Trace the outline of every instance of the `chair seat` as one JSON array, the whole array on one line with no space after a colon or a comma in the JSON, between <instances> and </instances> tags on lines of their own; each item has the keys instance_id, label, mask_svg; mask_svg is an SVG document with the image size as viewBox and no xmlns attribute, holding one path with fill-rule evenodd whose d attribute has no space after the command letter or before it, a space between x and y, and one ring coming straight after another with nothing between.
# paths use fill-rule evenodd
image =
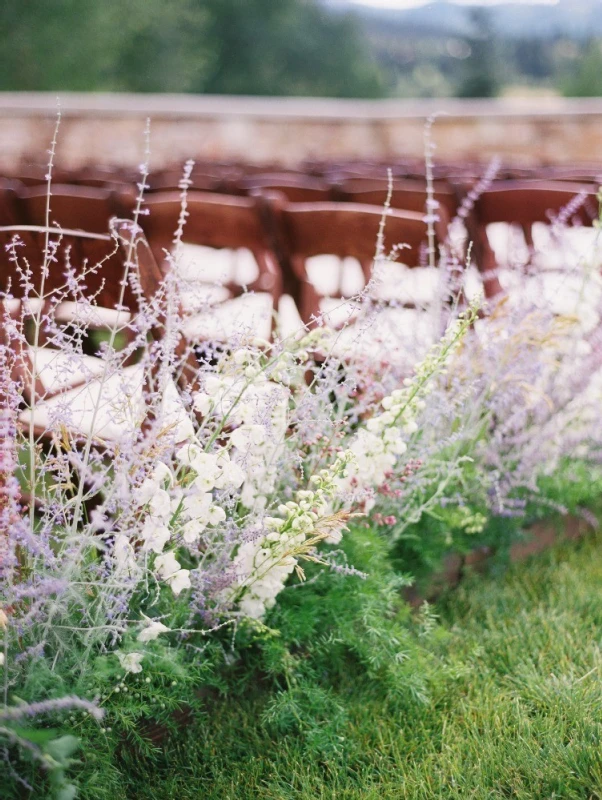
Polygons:
<instances>
[{"instance_id":1,"label":"chair seat","mask_svg":"<svg viewBox=\"0 0 602 800\"><path fill-rule=\"evenodd\" d=\"M144 370L140 364L123 369L107 378L104 383L98 378L37 403L33 411L25 410L19 416L20 423L28 426L32 420L37 431L57 432L63 425L70 431L103 440L116 441L136 435L145 417L145 408L143 392ZM163 390L162 419L164 426L177 430L177 426L189 424L188 417L181 403L176 386L170 380Z\"/></svg>"},{"instance_id":2,"label":"chair seat","mask_svg":"<svg viewBox=\"0 0 602 800\"><path fill-rule=\"evenodd\" d=\"M132 314L125 310L119 310L93 305L86 305L72 301L64 301L59 304L55 313L56 322L63 323L81 322L93 329L112 329L116 327L122 327L131 321Z\"/></svg>"},{"instance_id":3,"label":"chair seat","mask_svg":"<svg viewBox=\"0 0 602 800\"><path fill-rule=\"evenodd\" d=\"M233 337L240 336L247 338L261 338L269 341L271 337L273 310L273 303L271 295L264 293L249 293L222 303L201 313L192 315L185 319L183 326L183 331L186 337L192 341L230 341Z\"/></svg>"},{"instance_id":4,"label":"chair seat","mask_svg":"<svg viewBox=\"0 0 602 800\"><path fill-rule=\"evenodd\" d=\"M102 360L93 356L79 355L69 355L59 350L48 347L35 347L28 348L28 354L33 368L35 362L37 376L48 394L53 394L75 385L86 382L95 377L101 376L105 366Z\"/></svg>"},{"instance_id":5,"label":"chair seat","mask_svg":"<svg viewBox=\"0 0 602 800\"><path fill-rule=\"evenodd\" d=\"M324 254L310 257L305 260L305 265L307 276L320 295L324 296L335 295L340 291L347 296L351 296L361 291L365 284L364 276L360 263L356 258L348 257L342 259L335 255Z\"/></svg>"},{"instance_id":6,"label":"chair seat","mask_svg":"<svg viewBox=\"0 0 602 800\"><path fill-rule=\"evenodd\" d=\"M530 262L536 269L575 269L583 262L590 262L594 256L599 266L600 255L595 244L599 232L595 228L582 226L566 227L556 231L544 223L535 223L532 227L533 253L529 252L522 229L518 226L505 223L492 223L487 226L487 237L495 255L496 261L501 267L524 265Z\"/></svg>"},{"instance_id":7,"label":"chair seat","mask_svg":"<svg viewBox=\"0 0 602 800\"><path fill-rule=\"evenodd\" d=\"M226 248L215 248L199 245L191 244L184 241L175 267L180 278L186 280L200 279L206 282L223 282L235 278L242 283L254 281L258 274L258 265L251 251L245 248L234 249Z\"/></svg>"},{"instance_id":8,"label":"chair seat","mask_svg":"<svg viewBox=\"0 0 602 800\"><path fill-rule=\"evenodd\" d=\"M401 263L384 261L375 264L374 275L374 287L370 293L371 297L384 302L396 302L404 304L412 304L423 307L434 301L442 288L446 276L442 269L423 267L410 268Z\"/></svg>"},{"instance_id":9,"label":"chair seat","mask_svg":"<svg viewBox=\"0 0 602 800\"><path fill-rule=\"evenodd\" d=\"M360 315L357 321L334 334L331 346L331 353L342 360L366 360L377 364L388 363L403 371L410 371L424 356L427 351L440 337L442 332L439 313L425 311L417 309L388 308Z\"/></svg>"},{"instance_id":10,"label":"chair seat","mask_svg":"<svg viewBox=\"0 0 602 800\"><path fill-rule=\"evenodd\" d=\"M597 272L586 275L573 272L541 271L534 275L524 275L511 270L500 270L500 281L508 295L510 307L523 307L526 302L541 310L548 310L557 315L577 318L584 333L593 330L599 322L602 299L602 280Z\"/></svg>"}]
</instances>

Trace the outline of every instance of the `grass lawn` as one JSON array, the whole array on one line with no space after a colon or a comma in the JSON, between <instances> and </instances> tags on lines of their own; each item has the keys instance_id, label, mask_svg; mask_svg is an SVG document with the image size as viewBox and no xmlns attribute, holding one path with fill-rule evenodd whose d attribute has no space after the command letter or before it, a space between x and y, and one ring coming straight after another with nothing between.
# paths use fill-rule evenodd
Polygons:
<instances>
[{"instance_id":1,"label":"grass lawn","mask_svg":"<svg viewBox=\"0 0 602 800\"><path fill-rule=\"evenodd\" d=\"M206 718L189 727L187 737L163 753L146 773L143 761L130 760L124 798L205 798L242 800L253 798L337 798L409 798L417 800L468 798L599 798L602 790L602 539L562 546L521 566L513 567L501 577L474 577L437 605L442 629L428 642L436 678L430 681L430 701L393 704L362 677L352 660L346 673L326 693L323 724L332 730L333 714L336 733L321 744L319 725L310 731L293 726L289 733L273 725L266 711L274 701L273 691L258 688L251 699L233 704L231 700L214 702Z\"/></svg>"}]
</instances>

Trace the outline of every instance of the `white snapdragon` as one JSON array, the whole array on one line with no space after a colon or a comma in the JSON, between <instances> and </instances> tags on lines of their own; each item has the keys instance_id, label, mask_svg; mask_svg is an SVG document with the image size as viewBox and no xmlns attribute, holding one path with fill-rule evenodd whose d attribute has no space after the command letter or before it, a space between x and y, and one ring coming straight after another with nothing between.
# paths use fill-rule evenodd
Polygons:
<instances>
[{"instance_id":1,"label":"white snapdragon","mask_svg":"<svg viewBox=\"0 0 602 800\"><path fill-rule=\"evenodd\" d=\"M234 561L238 582L238 607L243 614L259 619L275 604L275 600L298 563L298 556L304 552L307 540L319 534L322 538L327 539L326 532L317 527L328 511L338 488L338 481L346 472L354 457L349 451L338 455L331 467L312 477L313 490L298 490L295 500L279 505L278 512L282 517L264 517L263 528L267 533L250 542L242 544ZM334 537L334 541L340 540L341 526L328 526L328 533Z\"/></svg>"},{"instance_id":2,"label":"white snapdragon","mask_svg":"<svg viewBox=\"0 0 602 800\"><path fill-rule=\"evenodd\" d=\"M183 569L171 551L157 557L154 565L158 576L169 584L174 594L178 596L183 590L191 587L190 576L189 570Z\"/></svg>"},{"instance_id":3,"label":"white snapdragon","mask_svg":"<svg viewBox=\"0 0 602 800\"><path fill-rule=\"evenodd\" d=\"M166 486L171 487L174 483L174 477L172 472L168 466L162 462L158 462L154 467L149 477L147 477L138 490L141 501L141 505L147 502L152 498L152 489L163 488Z\"/></svg>"},{"instance_id":4,"label":"white snapdragon","mask_svg":"<svg viewBox=\"0 0 602 800\"><path fill-rule=\"evenodd\" d=\"M167 580L175 596L177 596L184 590L191 588L190 574L189 570L181 569L174 574L168 577Z\"/></svg>"},{"instance_id":5,"label":"white snapdragon","mask_svg":"<svg viewBox=\"0 0 602 800\"><path fill-rule=\"evenodd\" d=\"M118 571L129 577L133 577L137 576L140 570L136 560L135 550L126 535L119 533L115 538L113 548L113 556Z\"/></svg>"},{"instance_id":6,"label":"white snapdragon","mask_svg":"<svg viewBox=\"0 0 602 800\"><path fill-rule=\"evenodd\" d=\"M234 563L239 585L247 587L239 602L239 609L246 616L259 619L274 605L277 597L298 562L292 555L295 548L302 544L305 539L304 533L288 534L272 536L271 540L266 536L256 541L244 543L240 548Z\"/></svg>"},{"instance_id":7,"label":"white snapdragon","mask_svg":"<svg viewBox=\"0 0 602 800\"><path fill-rule=\"evenodd\" d=\"M414 376L404 380L404 388L395 390L381 401L382 411L369 419L353 438L348 448L355 458L345 477L340 479L339 486L341 490L362 492L379 487L394 468L400 456L406 452L408 439L418 431L417 417L425 407L424 396L431 391L430 380L435 373L444 374L447 361L459 346L470 325L475 320L477 304L450 324L443 338L429 352L423 361L416 367ZM374 501L368 498L365 502L367 509Z\"/></svg>"},{"instance_id":8,"label":"white snapdragon","mask_svg":"<svg viewBox=\"0 0 602 800\"><path fill-rule=\"evenodd\" d=\"M147 517L144 522L141 533L142 538L144 542L143 548L145 552L151 551L161 555L167 543L171 537L171 530L166 525L152 517Z\"/></svg>"},{"instance_id":9,"label":"white snapdragon","mask_svg":"<svg viewBox=\"0 0 602 800\"><path fill-rule=\"evenodd\" d=\"M169 493L164 487L172 488L174 481L173 474L167 465L159 462L151 473L134 492L134 500L139 507L146 507L153 518L164 522L168 521L173 511L172 506L172 498Z\"/></svg>"},{"instance_id":10,"label":"white snapdragon","mask_svg":"<svg viewBox=\"0 0 602 800\"><path fill-rule=\"evenodd\" d=\"M220 472L216 480L215 487L218 489L238 489L244 482L246 475L242 468L231 459L227 450L223 449L218 455L218 464L220 468Z\"/></svg>"},{"instance_id":11,"label":"white snapdragon","mask_svg":"<svg viewBox=\"0 0 602 800\"><path fill-rule=\"evenodd\" d=\"M266 507L268 497L274 492L279 476L279 463L285 444L285 439L288 422L288 407L290 399L290 390L281 385L262 380L258 384L248 388L233 416L238 426L230 435L229 442L233 449L233 460L244 470L245 478L240 497L242 504L252 510L259 511Z\"/></svg>"},{"instance_id":12,"label":"white snapdragon","mask_svg":"<svg viewBox=\"0 0 602 800\"><path fill-rule=\"evenodd\" d=\"M148 504L148 507L151 515L156 518L163 520L169 519L171 512L171 499L169 493L163 489L157 489Z\"/></svg>"},{"instance_id":13,"label":"white snapdragon","mask_svg":"<svg viewBox=\"0 0 602 800\"><path fill-rule=\"evenodd\" d=\"M194 482L195 487L197 487L199 491L206 492L210 491L214 488L220 472L217 455L203 452L195 456L190 465L194 470L196 474Z\"/></svg>"},{"instance_id":14,"label":"white snapdragon","mask_svg":"<svg viewBox=\"0 0 602 800\"><path fill-rule=\"evenodd\" d=\"M205 392L199 392L194 395L193 402L193 406L194 410L204 416L208 415L212 409L213 403L211 396Z\"/></svg>"},{"instance_id":15,"label":"white snapdragon","mask_svg":"<svg viewBox=\"0 0 602 800\"><path fill-rule=\"evenodd\" d=\"M124 653L117 651L116 654L119 660L121 666L126 672L134 674L141 673L143 668L141 662L145 654L136 652Z\"/></svg>"},{"instance_id":16,"label":"white snapdragon","mask_svg":"<svg viewBox=\"0 0 602 800\"><path fill-rule=\"evenodd\" d=\"M134 492L134 499L138 506L145 506L151 501L158 487L152 479L148 478L143 481L143 482Z\"/></svg>"},{"instance_id":17,"label":"white snapdragon","mask_svg":"<svg viewBox=\"0 0 602 800\"><path fill-rule=\"evenodd\" d=\"M170 632L171 629L158 620L145 617L145 625L137 636L137 640L143 643L147 643L156 640L160 634Z\"/></svg>"}]
</instances>

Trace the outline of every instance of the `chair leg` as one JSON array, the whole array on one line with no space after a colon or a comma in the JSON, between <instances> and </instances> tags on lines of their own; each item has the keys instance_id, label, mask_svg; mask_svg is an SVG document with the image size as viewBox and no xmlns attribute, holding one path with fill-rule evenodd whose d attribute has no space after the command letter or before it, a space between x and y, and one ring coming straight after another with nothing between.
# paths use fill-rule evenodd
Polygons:
<instances>
[{"instance_id":1,"label":"chair leg","mask_svg":"<svg viewBox=\"0 0 602 800\"><path fill-rule=\"evenodd\" d=\"M305 281L301 287L301 293L299 306L299 310L302 320L305 325L315 324L315 320L321 315L320 304L320 296L313 285L310 281Z\"/></svg>"}]
</instances>

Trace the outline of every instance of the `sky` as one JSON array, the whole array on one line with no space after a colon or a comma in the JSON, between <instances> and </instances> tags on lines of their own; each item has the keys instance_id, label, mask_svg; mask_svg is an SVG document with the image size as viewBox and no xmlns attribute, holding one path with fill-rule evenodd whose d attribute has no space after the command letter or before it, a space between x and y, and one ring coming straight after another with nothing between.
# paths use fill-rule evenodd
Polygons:
<instances>
[{"instance_id":1,"label":"sky","mask_svg":"<svg viewBox=\"0 0 602 800\"><path fill-rule=\"evenodd\" d=\"M351 0L351 2L360 5L384 8L401 9L422 6L433 0ZM516 2L520 4L545 5L553 5L557 4L558 0L451 0L449 1L464 5L496 5L502 2Z\"/></svg>"}]
</instances>

